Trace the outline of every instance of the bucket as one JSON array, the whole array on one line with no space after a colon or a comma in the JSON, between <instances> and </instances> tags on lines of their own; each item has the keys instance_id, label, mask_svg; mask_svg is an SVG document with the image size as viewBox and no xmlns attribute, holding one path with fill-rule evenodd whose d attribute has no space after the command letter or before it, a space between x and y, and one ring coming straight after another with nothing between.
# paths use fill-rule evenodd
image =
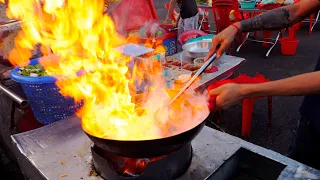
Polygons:
<instances>
[{"instance_id":1,"label":"bucket","mask_svg":"<svg viewBox=\"0 0 320 180\"><path fill-rule=\"evenodd\" d=\"M241 8L244 9L254 9L256 5L256 1L242 1L241 3L240 1Z\"/></svg>"},{"instance_id":2,"label":"bucket","mask_svg":"<svg viewBox=\"0 0 320 180\"><path fill-rule=\"evenodd\" d=\"M287 38L282 38L280 42L281 42L281 52L283 55L290 56L295 55L299 40L300 39L289 37L285 37Z\"/></svg>"}]
</instances>

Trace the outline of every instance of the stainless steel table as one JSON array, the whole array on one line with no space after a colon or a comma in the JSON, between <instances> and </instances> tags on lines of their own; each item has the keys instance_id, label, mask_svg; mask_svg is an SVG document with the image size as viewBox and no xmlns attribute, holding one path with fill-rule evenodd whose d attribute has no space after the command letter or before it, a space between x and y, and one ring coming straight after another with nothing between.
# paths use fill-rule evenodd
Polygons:
<instances>
[{"instance_id":1,"label":"stainless steel table","mask_svg":"<svg viewBox=\"0 0 320 180\"><path fill-rule=\"evenodd\" d=\"M79 179L82 177L85 179L98 179L95 177L89 177L88 174L91 169L91 154L89 148L92 144L92 143L82 131L80 124L80 119L76 117L72 117L47 126L24 133L17 134L12 136L15 148L21 152L18 154L19 164L25 176L33 180L44 179L60 179L61 176L64 179ZM220 60L216 61L219 71L212 73L203 75L202 78L198 84L194 84L193 88L198 89L203 88L205 89L211 82L224 78L231 71L240 65L246 59L224 55ZM213 165L210 169L208 164L198 163L206 169L202 170L207 173L201 176L203 178L214 169ZM192 61L182 52L175 55L176 57L185 61ZM191 173L182 179L190 179ZM210 172L205 170L209 168ZM197 149L201 150L201 146ZM198 166L193 168L200 168Z\"/></svg>"},{"instance_id":2,"label":"stainless steel table","mask_svg":"<svg viewBox=\"0 0 320 180\"><path fill-rule=\"evenodd\" d=\"M30 165L38 171L33 173L32 180L56 180L60 179L67 180L93 180L102 179L99 177L92 177L88 175L92 167L92 160L90 148L93 144L82 130L80 119L76 117L72 117L57 122L53 124L35 130L20 134L13 135L12 139L21 152L30 163ZM270 150L266 149L244 141L240 139L224 133L205 127L196 138L192 141L193 151L193 157L191 165L185 174L178 178L178 180L211 179L214 172L219 171L227 166L225 162L232 158L240 149L249 151L254 154L260 155L275 162L279 162L285 166L277 179L282 180L301 179L320 179L320 172L290 159ZM233 171L225 169L223 175L226 176ZM275 167L266 167L270 169Z\"/></svg>"}]
</instances>

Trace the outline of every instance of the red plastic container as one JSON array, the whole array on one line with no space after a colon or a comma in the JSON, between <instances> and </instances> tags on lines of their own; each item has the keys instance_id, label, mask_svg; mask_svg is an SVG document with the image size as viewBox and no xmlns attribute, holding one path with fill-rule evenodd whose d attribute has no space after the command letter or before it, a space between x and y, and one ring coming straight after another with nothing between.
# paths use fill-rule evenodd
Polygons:
<instances>
[{"instance_id":1,"label":"red plastic container","mask_svg":"<svg viewBox=\"0 0 320 180\"><path fill-rule=\"evenodd\" d=\"M295 55L299 40L300 39L289 37L285 37L287 38L282 38L281 41L281 52L282 54L287 56L291 56Z\"/></svg>"},{"instance_id":2,"label":"red plastic container","mask_svg":"<svg viewBox=\"0 0 320 180\"><path fill-rule=\"evenodd\" d=\"M265 10L271 10L277 8L278 8L282 5L278 3L276 4L262 4L258 3L257 5L258 9Z\"/></svg>"},{"instance_id":3,"label":"red plastic container","mask_svg":"<svg viewBox=\"0 0 320 180\"><path fill-rule=\"evenodd\" d=\"M190 39L199 37L200 36L204 36L208 34L200 30L189 30L184 32L183 32L178 39L179 43L182 45Z\"/></svg>"}]
</instances>

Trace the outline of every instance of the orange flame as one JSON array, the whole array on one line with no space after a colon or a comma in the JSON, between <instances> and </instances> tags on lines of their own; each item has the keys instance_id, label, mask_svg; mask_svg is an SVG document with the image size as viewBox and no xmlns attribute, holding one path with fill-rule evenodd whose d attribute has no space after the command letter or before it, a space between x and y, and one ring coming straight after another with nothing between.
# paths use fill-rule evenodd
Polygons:
<instances>
[{"instance_id":1,"label":"orange flame","mask_svg":"<svg viewBox=\"0 0 320 180\"><path fill-rule=\"evenodd\" d=\"M128 42L124 38L117 34L112 20L108 15L103 15L104 0L74 0L70 1L60 0L10 0L7 15L11 18L22 20L22 30L17 37L15 43L15 49L9 54L9 59L12 64L23 66L28 62L31 55L30 51L38 44L42 44L42 50L45 55L53 53L40 61L49 74L57 78L57 86L61 89L60 93L65 96L73 97L76 102L83 102L83 107L76 113L82 120L82 126L85 131L97 137L121 140L137 140L156 139L177 134L192 128L204 120L208 116L207 100L204 95L196 95L192 93L186 93L171 106L166 107L172 95L166 92L162 75L161 66L158 61L147 60L137 62L132 71L129 70L128 65L130 59L113 50L119 45ZM137 86L143 83L152 84L144 88L150 92L134 96ZM160 118L155 118L155 114L160 107L165 107ZM157 46L156 50L163 50L162 46ZM79 71L83 72L80 76Z\"/></svg>"}]
</instances>

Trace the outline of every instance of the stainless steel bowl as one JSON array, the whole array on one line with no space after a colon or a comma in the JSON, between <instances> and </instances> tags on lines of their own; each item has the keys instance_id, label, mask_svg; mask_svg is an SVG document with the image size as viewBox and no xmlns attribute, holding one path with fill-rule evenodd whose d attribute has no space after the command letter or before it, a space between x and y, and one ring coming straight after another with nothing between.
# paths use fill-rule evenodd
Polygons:
<instances>
[{"instance_id":1,"label":"stainless steel bowl","mask_svg":"<svg viewBox=\"0 0 320 180\"><path fill-rule=\"evenodd\" d=\"M191 58L196 58L205 57L209 51L211 46L212 41L210 40L204 40L200 41L187 43L182 46L182 48L186 53L187 56Z\"/></svg>"}]
</instances>

